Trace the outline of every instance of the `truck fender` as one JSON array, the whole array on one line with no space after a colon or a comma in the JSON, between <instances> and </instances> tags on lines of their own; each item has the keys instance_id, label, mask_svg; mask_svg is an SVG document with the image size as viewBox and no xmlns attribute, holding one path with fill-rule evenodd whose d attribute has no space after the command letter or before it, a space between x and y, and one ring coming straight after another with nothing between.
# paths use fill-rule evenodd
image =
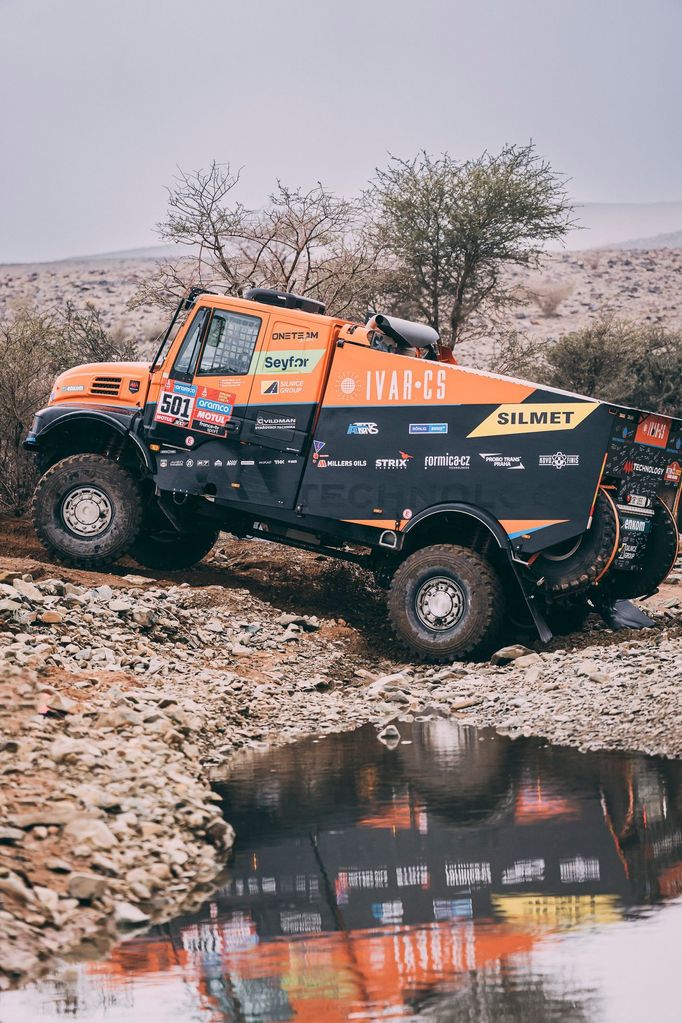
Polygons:
<instances>
[{"instance_id":1,"label":"truck fender","mask_svg":"<svg viewBox=\"0 0 682 1023\"><path fill-rule=\"evenodd\" d=\"M523 578L513 554L513 550L509 537L499 522L491 514L480 508L460 502L451 502L425 509L413 517L402 530L402 536L406 537L414 527L430 517L450 512L466 515L476 520L486 527L495 540L516 583L534 623L540 639L544 643L548 642L553 635L538 605L529 583Z\"/></svg>"},{"instance_id":2,"label":"truck fender","mask_svg":"<svg viewBox=\"0 0 682 1023\"><path fill-rule=\"evenodd\" d=\"M84 424L90 422L104 423L108 427L130 440L141 457L144 465L151 473L155 472L155 463L151 453L132 429L133 424L139 415L139 410L131 413L100 409L60 408L49 406L39 411L34 418L31 429L23 443L24 449L35 452L44 447L44 442L55 430L73 422Z\"/></svg>"}]
</instances>

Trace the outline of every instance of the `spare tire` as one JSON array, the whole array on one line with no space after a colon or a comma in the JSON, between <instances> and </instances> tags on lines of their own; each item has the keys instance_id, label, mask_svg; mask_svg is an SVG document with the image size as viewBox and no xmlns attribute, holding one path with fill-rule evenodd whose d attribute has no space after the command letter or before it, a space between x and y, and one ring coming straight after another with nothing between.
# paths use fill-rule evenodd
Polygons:
<instances>
[{"instance_id":1,"label":"spare tire","mask_svg":"<svg viewBox=\"0 0 682 1023\"><path fill-rule=\"evenodd\" d=\"M583 533L541 551L529 567L529 573L539 589L551 595L567 595L582 592L596 583L604 573L615 556L619 545L620 531L617 508L613 500L605 490L600 488L597 497L590 528Z\"/></svg>"},{"instance_id":2,"label":"spare tire","mask_svg":"<svg viewBox=\"0 0 682 1023\"><path fill-rule=\"evenodd\" d=\"M600 588L600 592L610 600L629 599L651 595L665 579L673 568L678 555L679 534L675 516L661 499L657 497L654 508L654 517L651 531L644 555L644 563L640 568L632 571L624 571L614 568L609 572Z\"/></svg>"}]
</instances>

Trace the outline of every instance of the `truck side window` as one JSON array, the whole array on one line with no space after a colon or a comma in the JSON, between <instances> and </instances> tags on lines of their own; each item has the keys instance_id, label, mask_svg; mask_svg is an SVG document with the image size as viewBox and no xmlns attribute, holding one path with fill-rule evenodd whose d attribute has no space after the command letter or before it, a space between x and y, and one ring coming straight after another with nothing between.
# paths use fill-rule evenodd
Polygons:
<instances>
[{"instance_id":1,"label":"truck side window","mask_svg":"<svg viewBox=\"0 0 682 1023\"><path fill-rule=\"evenodd\" d=\"M204 326L206 322L209 310L204 307L197 312L181 346L180 350L176 358L171 375L175 378L191 378L198 354Z\"/></svg>"},{"instance_id":2,"label":"truck side window","mask_svg":"<svg viewBox=\"0 0 682 1023\"><path fill-rule=\"evenodd\" d=\"M209 376L222 375L242 375L248 372L251 360L262 322L258 317L230 312L215 310L212 318L197 375Z\"/></svg>"}]
</instances>

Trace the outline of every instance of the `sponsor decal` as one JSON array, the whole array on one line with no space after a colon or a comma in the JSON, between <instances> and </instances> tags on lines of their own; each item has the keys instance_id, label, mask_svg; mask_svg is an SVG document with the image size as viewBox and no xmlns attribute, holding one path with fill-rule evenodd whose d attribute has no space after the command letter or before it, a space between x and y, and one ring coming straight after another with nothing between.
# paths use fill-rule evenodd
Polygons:
<instances>
[{"instance_id":1,"label":"sponsor decal","mask_svg":"<svg viewBox=\"0 0 682 1023\"><path fill-rule=\"evenodd\" d=\"M521 470L525 469L521 456L513 456L500 453L480 453L480 457L487 463L492 465L497 468L515 470Z\"/></svg>"},{"instance_id":2,"label":"sponsor decal","mask_svg":"<svg viewBox=\"0 0 682 1023\"><path fill-rule=\"evenodd\" d=\"M375 468L379 470L402 470L407 468L409 463L413 458L413 456L403 451L398 451L399 458L380 458L375 460Z\"/></svg>"},{"instance_id":3,"label":"sponsor decal","mask_svg":"<svg viewBox=\"0 0 682 1023\"><path fill-rule=\"evenodd\" d=\"M295 430L296 426L296 417L271 415L258 413L257 416L254 429L257 431L261 431L265 430L270 431L284 430L289 431Z\"/></svg>"},{"instance_id":4,"label":"sponsor decal","mask_svg":"<svg viewBox=\"0 0 682 1023\"><path fill-rule=\"evenodd\" d=\"M294 340L301 341L305 340L318 339L319 335L318 331L291 331L287 332L273 332L272 337L273 340Z\"/></svg>"},{"instance_id":5,"label":"sponsor decal","mask_svg":"<svg viewBox=\"0 0 682 1023\"><path fill-rule=\"evenodd\" d=\"M195 410L192 422L192 426L196 428L197 423L213 424L219 427L225 427L230 418L229 415L202 409Z\"/></svg>"},{"instance_id":6,"label":"sponsor decal","mask_svg":"<svg viewBox=\"0 0 682 1023\"><path fill-rule=\"evenodd\" d=\"M446 396L447 369L418 368L420 369L405 368L389 370L371 370L366 372L365 391L365 400L369 402L376 401L399 402L403 403L415 400L444 400Z\"/></svg>"},{"instance_id":7,"label":"sponsor decal","mask_svg":"<svg viewBox=\"0 0 682 1023\"><path fill-rule=\"evenodd\" d=\"M679 462L675 461L668 465L664 473L664 481L671 483L678 484L682 478L682 467Z\"/></svg>"},{"instance_id":8,"label":"sponsor decal","mask_svg":"<svg viewBox=\"0 0 682 1023\"><path fill-rule=\"evenodd\" d=\"M65 393L75 393L84 391L84 385L79 385L73 384L71 385L65 385L61 387L61 391Z\"/></svg>"},{"instance_id":9,"label":"sponsor decal","mask_svg":"<svg viewBox=\"0 0 682 1023\"><path fill-rule=\"evenodd\" d=\"M214 467L222 467L224 462L220 459L215 459L213 463Z\"/></svg>"},{"instance_id":10,"label":"sponsor decal","mask_svg":"<svg viewBox=\"0 0 682 1023\"><path fill-rule=\"evenodd\" d=\"M448 423L414 423L409 425L409 434L413 435L426 434L448 434Z\"/></svg>"},{"instance_id":11,"label":"sponsor decal","mask_svg":"<svg viewBox=\"0 0 682 1023\"><path fill-rule=\"evenodd\" d=\"M267 380L261 381L261 395L291 395L298 394L304 389L304 381L301 379L292 379L285 378L280 380Z\"/></svg>"},{"instance_id":12,"label":"sponsor decal","mask_svg":"<svg viewBox=\"0 0 682 1023\"><path fill-rule=\"evenodd\" d=\"M172 382L165 384L165 389L161 391L155 415L155 420L164 424L188 428L194 400L193 396L175 392Z\"/></svg>"},{"instance_id":13,"label":"sponsor decal","mask_svg":"<svg viewBox=\"0 0 682 1023\"><path fill-rule=\"evenodd\" d=\"M424 468L470 469L471 456L467 455L454 455L447 452L435 455L428 455L424 457Z\"/></svg>"},{"instance_id":14,"label":"sponsor decal","mask_svg":"<svg viewBox=\"0 0 682 1023\"><path fill-rule=\"evenodd\" d=\"M186 446L191 447L195 444L195 440L193 436L189 435L185 438L185 442Z\"/></svg>"},{"instance_id":15,"label":"sponsor decal","mask_svg":"<svg viewBox=\"0 0 682 1023\"><path fill-rule=\"evenodd\" d=\"M139 392L140 388L140 380L130 380L128 384L128 388L130 393L135 394Z\"/></svg>"},{"instance_id":16,"label":"sponsor decal","mask_svg":"<svg viewBox=\"0 0 682 1023\"><path fill-rule=\"evenodd\" d=\"M652 466L631 460L624 462L623 472L628 475L634 472L640 473L657 477L663 476L665 470L663 466Z\"/></svg>"},{"instance_id":17,"label":"sponsor decal","mask_svg":"<svg viewBox=\"0 0 682 1023\"><path fill-rule=\"evenodd\" d=\"M358 422L354 423L350 423L347 430L347 435L375 435L379 433L378 425L374 422Z\"/></svg>"},{"instance_id":18,"label":"sponsor decal","mask_svg":"<svg viewBox=\"0 0 682 1023\"><path fill-rule=\"evenodd\" d=\"M172 388L175 393L185 395L191 397L196 396L197 388L195 385L184 383L180 381L172 381Z\"/></svg>"},{"instance_id":19,"label":"sponsor decal","mask_svg":"<svg viewBox=\"0 0 682 1023\"><path fill-rule=\"evenodd\" d=\"M532 403L502 404L486 417L468 436L473 437L496 436L540 432L545 432L575 429L579 425L599 406L599 402L562 402L560 403Z\"/></svg>"},{"instance_id":20,"label":"sponsor decal","mask_svg":"<svg viewBox=\"0 0 682 1023\"><path fill-rule=\"evenodd\" d=\"M203 398L197 398L195 408L218 413L219 413L227 417L231 416L233 409L233 405L215 401L211 399Z\"/></svg>"},{"instance_id":21,"label":"sponsor decal","mask_svg":"<svg viewBox=\"0 0 682 1023\"><path fill-rule=\"evenodd\" d=\"M560 451L552 455L539 455L538 465L543 466L550 466L556 469L561 469L567 466L575 466L579 465L579 455L567 455Z\"/></svg>"},{"instance_id":22,"label":"sponsor decal","mask_svg":"<svg viewBox=\"0 0 682 1023\"><path fill-rule=\"evenodd\" d=\"M243 466L254 466L255 464L255 460L247 460L241 459L243 460L240 460L239 464Z\"/></svg>"},{"instance_id":23,"label":"sponsor decal","mask_svg":"<svg viewBox=\"0 0 682 1023\"><path fill-rule=\"evenodd\" d=\"M650 529L650 521L647 519L638 518L633 516L624 516L621 523L623 530L638 533L647 533Z\"/></svg>"},{"instance_id":24,"label":"sponsor decal","mask_svg":"<svg viewBox=\"0 0 682 1023\"><path fill-rule=\"evenodd\" d=\"M210 460L208 459L201 459L196 462L197 467L202 467L209 466L210 464Z\"/></svg>"},{"instance_id":25,"label":"sponsor decal","mask_svg":"<svg viewBox=\"0 0 682 1023\"><path fill-rule=\"evenodd\" d=\"M192 458L188 458L185 462L186 467L191 468L195 465L194 461Z\"/></svg>"},{"instance_id":26,"label":"sponsor decal","mask_svg":"<svg viewBox=\"0 0 682 1023\"><path fill-rule=\"evenodd\" d=\"M165 469L168 465L168 460L166 459L161 459L159 463L160 467Z\"/></svg>"},{"instance_id":27,"label":"sponsor decal","mask_svg":"<svg viewBox=\"0 0 682 1023\"><path fill-rule=\"evenodd\" d=\"M183 466L184 464L183 460L171 460L170 462L170 466L175 467Z\"/></svg>"},{"instance_id":28,"label":"sponsor decal","mask_svg":"<svg viewBox=\"0 0 682 1023\"><path fill-rule=\"evenodd\" d=\"M326 442L318 440L313 440L313 444L315 452L319 453L325 446Z\"/></svg>"},{"instance_id":29,"label":"sponsor decal","mask_svg":"<svg viewBox=\"0 0 682 1023\"><path fill-rule=\"evenodd\" d=\"M667 445L671 424L670 420L660 416L654 415L648 415L641 420L637 428L635 435L635 443L663 448Z\"/></svg>"},{"instance_id":30,"label":"sponsor decal","mask_svg":"<svg viewBox=\"0 0 682 1023\"><path fill-rule=\"evenodd\" d=\"M354 395L358 385L358 381L354 378L349 376L342 379L337 386L342 396L346 398L349 398Z\"/></svg>"},{"instance_id":31,"label":"sponsor decal","mask_svg":"<svg viewBox=\"0 0 682 1023\"><path fill-rule=\"evenodd\" d=\"M631 560L635 558L638 552L638 547L635 545L624 543L618 555L618 560Z\"/></svg>"},{"instance_id":32,"label":"sponsor decal","mask_svg":"<svg viewBox=\"0 0 682 1023\"><path fill-rule=\"evenodd\" d=\"M361 460L333 459L326 455L322 455L316 463L317 468L365 468L367 465L367 460Z\"/></svg>"},{"instance_id":33,"label":"sponsor decal","mask_svg":"<svg viewBox=\"0 0 682 1023\"><path fill-rule=\"evenodd\" d=\"M407 508L403 510L401 518L408 520L412 518L413 514L413 513L412 509L408 508Z\"/></svg>"},{"instance_id":34,"label":"sponsor decal","mask_svg":"<svg viewBox=\"0 0 682 1023\"><path fill-rule=\"evenodd\" d=\"M631 494L627 496L627 502L634 507L641 508L650 507L651 501L648 496Z\"/></svg>"},{"instance_id":35,"label":"sponsor decal","mask_svg":"<svg viewBox=\"0 0 682 1023\"><path fill-rule=\"evenodd\" d=\"M254 372L258 374L287 373L306 374L312 372L325 354L326 349L313 349L308 351L292 350L286 350L275 352L260 352L257 357Z\"/></svg>"}]
</instances>

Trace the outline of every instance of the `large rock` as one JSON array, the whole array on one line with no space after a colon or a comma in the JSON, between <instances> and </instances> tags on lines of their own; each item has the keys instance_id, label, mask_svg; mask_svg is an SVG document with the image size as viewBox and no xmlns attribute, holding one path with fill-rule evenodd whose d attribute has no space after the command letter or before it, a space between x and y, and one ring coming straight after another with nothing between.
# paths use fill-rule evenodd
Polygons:
<instances>
[{"instance_id":1,"label":"large rock","mask_svg":"<svg viewBox=\"0 0 682 1023\"><path fill-rule=\"evenodd\" d=\"M35 585L20 578L16 578L13 582L13 586L18 593L32 603L41 604L45 602L45 597Z\"/></svg>"},{"instance_id":2,"label":"large rock","mask_svg":"<svg viewBox=\"0 0 682 1023\"><path fill-rule=\"evenodd\" d=\"M519 658L531 655L533 651L520 644L514 644L502 648L495 652L491 658L491 663L497 665L505 665Z\"/></svg>"},{"instance_id":3,"label":"large rock","mask_svg":"<svg viewBox=\"0 0 682 1023\"><path fill-rule=\"evenodd\" d=\"M67 885L68 891L70 896L81 901L89 901L95 898L99 898L107 891L108 883L106 879L98 875L83 873L73 873L68 879Z\"/></svg>"},{"instance_id":4,"label":"large rock","mask_svg":"<svg viewBox=\"0 0 682 1023\"><path fill-rule=\"evenodd\" d=\"M109 849L118 844L118 840L106 823L96 818L83 815L75 817L65 826L64 835L72 839L75 844L84 844L99 849Z\"/></svg>"},{"instance_id":5,"label":"large rock","mask_svg":"<svg viewBox=\"0 0 682 1023\"><path fill-rule=\"evenodd\" d=\"M114 908L114 922L119 929L123 929L140 927L150 922L150 917L133 904L128 902L117 902Z\"/></svg>"}]
</instances>

